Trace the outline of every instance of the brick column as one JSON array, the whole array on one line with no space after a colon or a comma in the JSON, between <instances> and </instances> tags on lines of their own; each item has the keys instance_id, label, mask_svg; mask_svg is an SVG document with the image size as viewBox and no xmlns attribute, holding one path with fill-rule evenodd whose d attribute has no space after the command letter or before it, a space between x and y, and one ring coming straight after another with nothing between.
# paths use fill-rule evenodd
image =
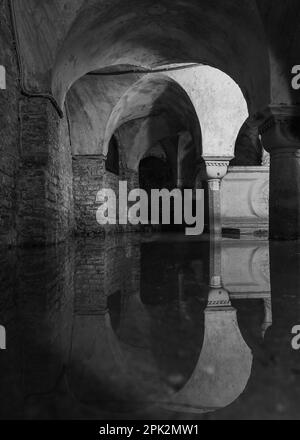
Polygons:
<instances>
[{"instance_id":1,"label":"brick column","mask_svg":"<svg viewBox=\"0 0 300 440\"><path fill-rule=\"evenodd\" d=\"M66 239L73 232L73 193L71 147L66 117L62 121L55 111L50 102L42 98L24 98L20 103L21 134L20 139L20 166L17 178L18 200L18 243L22 245L43 245L57 243Z\"/></svg>"}]
</instances>

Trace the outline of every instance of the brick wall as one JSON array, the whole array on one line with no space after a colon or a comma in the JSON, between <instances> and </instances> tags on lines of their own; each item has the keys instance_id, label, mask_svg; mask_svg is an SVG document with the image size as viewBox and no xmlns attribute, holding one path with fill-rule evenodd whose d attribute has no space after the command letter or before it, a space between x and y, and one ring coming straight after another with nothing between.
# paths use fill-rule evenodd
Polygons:
<instances>
[{"instance_id":1,"label":"brick wall","mask_svg":"<svg viewBox=\"0 0 300 440\"><path fill-rule=\"evenodd\" d=\"M139 187L138 174L120 165L120 175L117 176L105 170L105 161L103 157L77 156L72 159L72 151L67 117L60 119L51 102L44 98L25 97L21 92L19 79L20 74L18 65L8 1L4 0L0 4L0 65L5 66L7 77L7 90L0 90L0 245L41 245L57 243L67 239L75 230L78 235L100 235L113 232L130 232L140 230L140 227L126 226L109 226L101 227L96 220L96 211L99 206L96 202L97 191L104 188L113 188L118 195L118 180L128 181L128 190Z\"/></svg>"},{"instance_id":2,"label":"brick wall","mask_svg":"<svg viewBox=\"0 0 300 440\"><path fill-rule=\"evenodd\" d=\"M119 180L128 181L128 190L139 187L138 177L138 173L131 171L120 165L120 175L118 176L106 171L105 166L105 157L100 156L73 156L73 183L76 230L76 235L100 235L113 232L132 232L140 229L130 225L126 226L120 225L109 225L101 226L97 223L96 216L96 212L100 205L96 203L96 197L99 190L106 188L113 189L118 196Z\"/></svg>"},{"instance_id":3,"label":"brick wall","mask_svg":"<svg viewBox=\"0 0 300 440\"><path fill-rule=\"evenodd\" d=\"M7 78L7 90L0 90L0 244L8 245L47 244L61 242L74 230L73 187L71 150L67 119L60 120L52 105L48 100L40 98L25 98L21 93L19 82L20 73L18 66L10 13L7 0L2 0L0 4L0 65L5 66Z\"/></svg>"},{"instance_id":4,"label":"brick wall","mask_svg":"<svg viewBox=\"0 0 300 440\"><path fill-rule=\"evenodd\" d=\"M4 66L6 70L6 78L7 86L6 90L0 90L0 244L12 245L16 244L17 239L16 222L16 208L17 204L16 181L16 176L19 160L19 152L18 145L19 135L18 112L18 100L19 96L18 79L18 71L16 55L13 45L13 40L8 3L6 0L0 1L0 65Z\"/></svg>"},{"instance_id":5,"label":"brick wall","mask_svg":"<svg viewBox=\"0 0 300 440\"><path fill-rule=\"evenodd\" d=\"M64 240L73 232L74 224L72 163L71 148L66 117L61 120L50 102L44 99L22 99L20 107L21 129L21 162L18 180L18 193L19 197L18 210L18 228L20 244L45 244L56 243Z\"/></svg>"}]
</instances>

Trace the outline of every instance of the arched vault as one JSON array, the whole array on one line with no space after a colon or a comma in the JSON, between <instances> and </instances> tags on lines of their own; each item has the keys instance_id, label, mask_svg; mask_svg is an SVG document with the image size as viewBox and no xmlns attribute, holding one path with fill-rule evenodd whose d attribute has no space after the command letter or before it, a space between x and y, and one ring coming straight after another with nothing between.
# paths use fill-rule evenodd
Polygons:
<instances>
[{"instance_id":1,"label":"arched vault","mask_svg":"<svg viewBox=\"0 0 300 440\"><path fill-rule=\"evenodd\" d=\"M122 65L150 68L178 63L194 63L211 65L228 74L240 86L249 105L250 115L259 114L268 104L299 104L299 94L290 87L292 65L299 64L299 0L291 0L287 2L275 2L271 0L145 0L40 0L10 0L15 20L16 40L22 66L22 77L27 90L35 92L52 92L62 108L68 89L88 72L107 68L118 69Z\"/></svg>"},{"instance_id":2,"label":"arched vault","mask_svg":"<svg viewBox=\"0 0 300 440\"><path fill-rule=\"evenodd\" d=\"M130 161L131 165L135 162L134 169L139 165L135 161L146 153L147 149L152 147L158 141L164 138L173 136L185 129L191 132L194 140L195 146L198 150L198 155L200 158L202 152L201 129L194 105L186 91L174 80L166 75L152 74L143 77L130 88L126 92L121 98L113 110L107 125L104 139L103 150L104 155L106 155L109 141L113 133L118 129L125 126L131 121L136 121L130 125L130 132L131 134L129 147L132 153Z\"/></svg>"},{"instance_id":3,"label":"arched vault","mask_svg":"<svg viewBox=\"0 0 300 440\"><path fill-rule=\"evenodd\" d=\"M88 0L80 9L68 32L58 49L52 74L52 92L61 106L63 104L67 91L74 82L89 72L100 70L111 66L128 65L151 69L160 66L168 66L173 64L194 63L211 65L227 73L239 84L245 95L247 95L251 110L263 108L269 103L269 70L267 49L264 32L259 14L252 1L220 0L199 1L195 0L160 0L159 2L151 0L133 0L129 1L111 0ZM239 32L242 27L243 33Z\"/></svg>"},{"instance_id":4,"label":"arched vault","mask_svg":"<svg viewBox=\"0 0 300 440\"><path fill-rule=\"evenodd\" d=\"M238 85L227 75L217 69L207 66L198 66L177 71L139 75L126 75L96 78L86 77L75 83L68 96L69 103L74 154L107 155L109 142L114 132L122 127L125 148L129 165L135 169L139 166L137 162L158 140L186 131L191 133L196 150L198 159L202 156L233 156L236 139L242 125L248 116L247 103Z\"/></svg>"}]
</instances>

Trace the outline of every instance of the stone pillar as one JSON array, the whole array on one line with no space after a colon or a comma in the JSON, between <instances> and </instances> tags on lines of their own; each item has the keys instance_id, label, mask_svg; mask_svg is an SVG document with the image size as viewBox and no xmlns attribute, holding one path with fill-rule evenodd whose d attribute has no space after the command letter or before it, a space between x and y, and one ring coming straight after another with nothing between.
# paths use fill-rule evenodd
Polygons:
<instances>
[{"instance_id":1,"label":"stone pillar","mask_svg":"<svg viewBox=\"0 0 300 440\"><path fill-rule=\"evenodd\" d=\"M265 121L260 130L264 147L270 154L270 238L280 240L291 240L300 238L300 106L280 107L272 106L267 111L265 115Z\"/></svg>"},{"instance_id":2,"label":"stone pillar","mask_svg":"<svg viewBox=\"0 0 300 440\"><path fill-rule=\"evenodd\" d=\"M210 233L216 238L222 236L221 205L221 182L227 173L229 164L232 157L223 158L213 157L204 157L205 165L205 170L202 171L203 178L208 181L209 212L209 221Z\"/></svg>"},{"instance_id":3,"label":"stone pillar","mask_svg":"<svg viewBox=\"0 0 300 440\"><path fill-rule=\"evenodd\" d=\"M73 231L73 215L74 211L73 206L72 159L69 131L66 117L61 120L48 100L41 98L23 98L19 107L21 124L20 141L20 164L17 177L18 209L17 215L18 245L43 245L54 244L65 240Z\"/></svg>"}]
</instances>

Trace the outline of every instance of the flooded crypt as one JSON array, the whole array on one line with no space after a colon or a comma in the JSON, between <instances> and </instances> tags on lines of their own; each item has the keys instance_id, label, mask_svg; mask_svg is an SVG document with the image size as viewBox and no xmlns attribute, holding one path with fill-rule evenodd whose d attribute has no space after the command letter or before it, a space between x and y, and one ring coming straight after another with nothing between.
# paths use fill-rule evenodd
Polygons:
<instances>
[{"instance_id":1,"label":"flooded crypt","mask_svg":"<svg viewBox=\"0 0 300 440\"><path fill-rule=\"evenodd\" d=\"M177 420L300 419L300 260L300 93L296 79L300 39L299 2L262 0L25 0L3 0L0 5L0 364L0 420ZM188 207L182 202L188 194Z\"/></svg>"}]
</instances>

